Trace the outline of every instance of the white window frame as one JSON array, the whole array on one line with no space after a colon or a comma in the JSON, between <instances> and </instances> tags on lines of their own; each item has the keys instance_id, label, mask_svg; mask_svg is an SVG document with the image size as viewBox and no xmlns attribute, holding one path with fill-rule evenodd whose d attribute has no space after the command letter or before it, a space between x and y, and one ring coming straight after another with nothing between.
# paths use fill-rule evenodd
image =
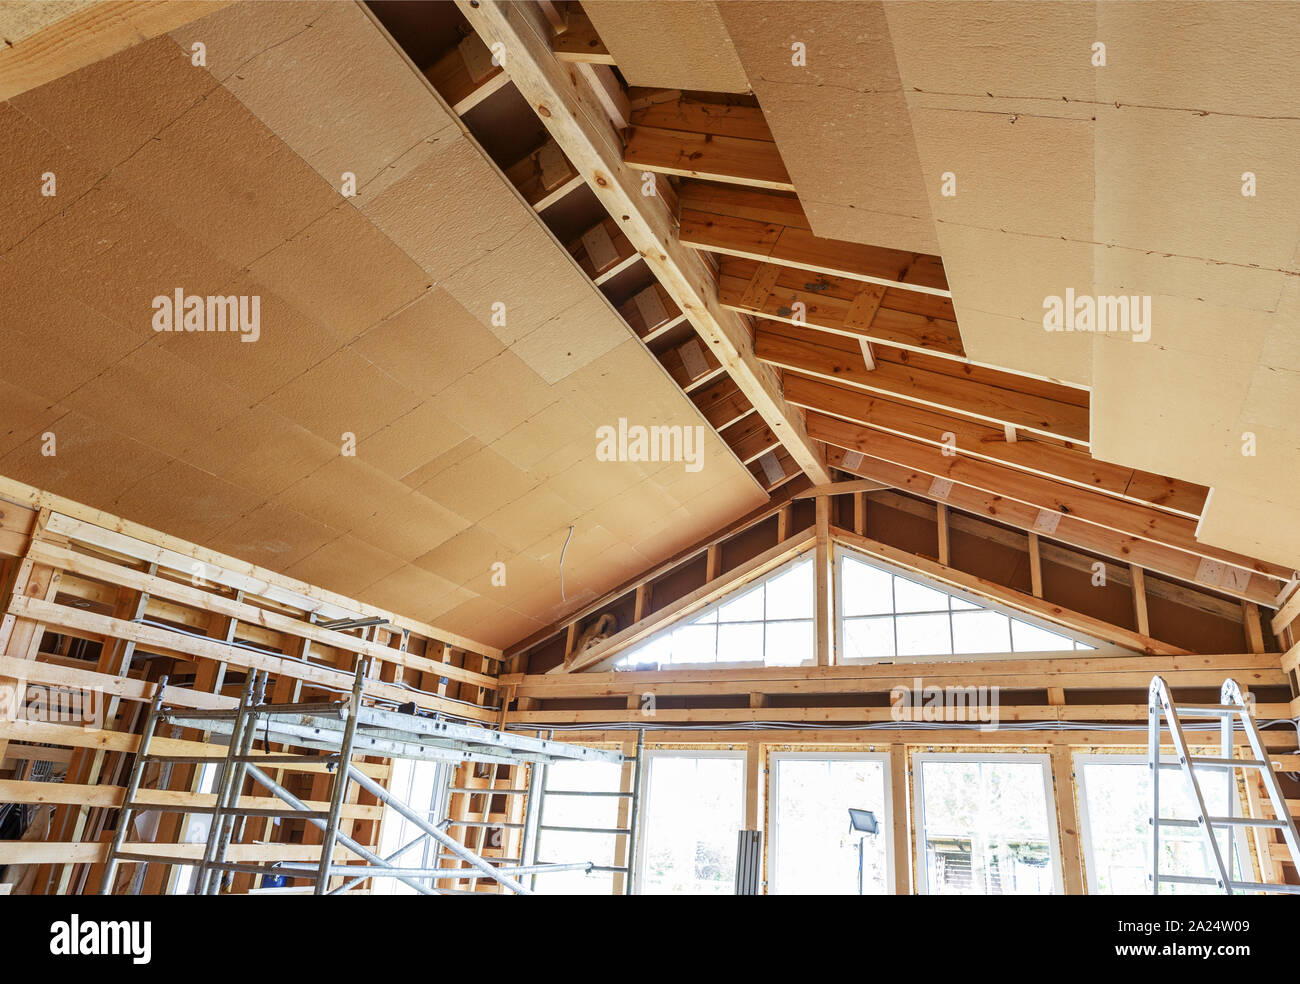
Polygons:
<instances>
[{"instance_id":1,"label":"white window frame","mask_svg":"<svg viewBox=\"0 0 1300 984\"><path fill-rule=\"evenodd\" d=\"M912 772L914 779L914 840L917 872L916 883L917 894L927 895L929 891L929 855L926 849L924 802L924 762L993 762L1038 763L1042 772L1054 895L1064 894L1063 878L1053 784L1052 756L1039 753L916 753L912 757Z\"/></svg>"},{"instance_id":2,"label":"white window frame","mask_svg":"<svg viewBox=\"0 0 1300 984\"><path fill-rule=\"evenodd\" d=\"M1088 808L1086 766L1091 763L1102 763L1114 765L1139 765L1145 768L1148 763L1148 756L1140 753L1126 754L1076 753L1073 757L1073 771L1076 778L1080 831L1088 894L1101 894L1097 884L1097 867L1093 852L1093 840ZM1246 880L1241 863L1252 865L1252 878L1255 874L1248 845L1245 840L1246 830L1240 827L1229 827L1232 849L1238 862L1236 869L1241 880ZM1241 816L1240 794L1234 778L1234 793L1229 802L1229 816ZM1176 775L1176 782L1186 782L1183 774L1170 771L1162 782L1167 782Z\"/></svg>"},{"instance_id":3,"label":"white window frame","mask_svg":"<svg viewBox=\"0 0 1300 984\"><path fill-rule=\"evenodd\" d=\"M844 665L877 665L881 663L1012 658L1017 659L1050 658L1073 658L1115 655L1132 655L1134 651L1082 633L1057 623L979 594L948 584L865 553L847 544L837 542L833 544L832 571L834 582L834 625L837 662ZM1013 651L1001 653L969 654L940 653L917 656L888 656L877 659L847 658L844 642L844 616L842 564L846 556L886 572L951 596L983 609L995 612L1093 647L1089 650ZM855 616L850 618L899 618L899 612L891 615ZM949 613L951 634L951 610Z\"/></svg>"},{"instance_id":4,"label":"white window frame","mask_svg":"<svg viewBox=\"0 0 1300 984\"><path fill-rule=\"evenodd\" d=\"M689 749L647 749L642 751L646 758L646 768L642 771L638 816L639 830L636 847L636 894L643 894L645 882L645 860L648 838L645 821L652 810L651 779L655 761L659 759L678 758L702 759L707 758L727 758L739 760L742 766L740 806L738 829L745 829L749 791L747 778L748 750L714 749L701 750Z\"/></svg>"},{"instance_id":5,"label":"white window frame","mask_svg":"<svg viewBox=\"0 0 1300 984\"><path fill-rule=\"evenodd\" d=\"M815 544L809 544L794 556L784 560L747 584L739 585L709 604L658 627L644 639L630 645L614 657L616 663L623 661L658 637L690 624L753 591L763 588L765 584L785 571L813 558L812 554ZM647 672L686 670L742 669L768 668L764 660L717 660L709 662L683 663L660 663L657 670ZM751 624L763 626L785 622L810 622L814 641L817 629L814 575L813 614L807 619L765 619L733 624ZM808 659L794 666L804 667L817 665L815 651ZM788 665L774 668L793 668ZM633 665L628 671L637 671ZM717 653L715 633L715 658Z\"/></svg>"},{"instance_id":6,"label":"white window frame","mask_svg":"<svg viewBox=\"0 0 1300 984\"><path fill-rule=\"evenodd\" d=\"M894 894L896 890L893 835L892 766L889 752L848 752L782 751L769 753L768 764L771 785L768 808L768 826L767 869L770 881L768 888L775 888L777 869L776 861L780 832L777 816L780 776L779 762L783 760L847 761L879 761L884 767L884 816L877 817L883 833L887 873L886 894ZM849 821L846 815L845 823L846 829ZM767 894L776 894L768 890Z\"/></svg>"}]
</instances>

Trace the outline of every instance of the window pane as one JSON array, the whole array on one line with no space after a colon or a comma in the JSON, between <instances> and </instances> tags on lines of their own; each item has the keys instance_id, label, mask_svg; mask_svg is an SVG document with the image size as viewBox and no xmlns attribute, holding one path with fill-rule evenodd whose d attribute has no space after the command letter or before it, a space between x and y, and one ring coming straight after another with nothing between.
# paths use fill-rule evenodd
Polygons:
<instances>
[{"instance_id":1,"label":"window pane","mask_svg":"<svg viewBox=\"0 0 1300 984\"><path fill-rule=\"evenodd\" d=\"M1150 784L1147 763L1122 760L1111 762L1102 757L1084 760L1078 772L1088 820L1086 849L1090 891L1107 894L1147 894L1150 890L1147 878L1150 862ZM1173 875L1209 876L1216 866L1198 828L1165 827L1161 832L1161 872ZM1161 815L1175 819L1195 819L1196 813L1185 779L1178 772L1166 771L1160 785ZM1225 815L1229 808L1229 798L1223 784L1210 781L1201 784L1210 815ZM1213 894L1212 886L1161 884L1162 894ZM1220 831L1220 850L1228 857L1230 834ZM1237 853L1236 871L1250 870L1241 868L1242 855Z\"/></svg>"},{"instance_id":2,"label":"window pane","mask_svg":"<svg viewBox=\"0 0 1300 984\"><path fill-rule=\"evenodd\" d=\"M892 612L892 577L889 573L862 563L845 555L841 568L841 598L843 614L847 616L887 614Z\"/></svg>"},{"instance_id":3,"label":"window pane","mask_svg":"<svg viewBox=\"0 0 1300 984\"><path fill-rule=\"evenodd\" d=\"M1073 641L1064 636L1012 618L1012 628L1013 650L1018 652L1073 650Z\"/></svg>"},{"instance_id":4,"label":"window pane","mask_svg":"<svg viewBox=\"0 0 1300 984\"><path fill-rule=\"evenodd\" d=\"M734 893L735 862L737 835L742 823L744 784L744 763L742 758L651 755L649 761L646 804L643 817L644 855L640 890L646 894L724 895Z\"/></svg>"},{"instance_id":5,"label":"window pane","mask_svg":"<svg viewBox=\"0 0 1300 984\"><path fill-rule=\"evenodd\" d=\"M672 661L679 664L684 663L689 664L714 662L716 658L716 627L712 625L695 626L686 624L673 631L673 652Z\"/></svg>"},{"instance_id":6,"label":"window pane","mask_svg":"<svg viewBox=\"0 0 1300 984\"><path fill-rule=\"evenodd\" d=\"M894 619L888 616L884 617L846 620L843 625L843 636L846 659L857 659L876 660L894 657Z\"/></svg>"},{"instance_id":7,"label":"window pane","mask_svg":"<svg viewBox=\"0 0 1300 984\"><path fill-rule=\"evenodd\" d=\"M909 612L928 612L947 611L949 607L949 596L945 593L916 583L901 577L894 577L894 584L896 611L900 613Z\"/></svg>"},{"instance_id":8,"label":"window pane","mask_svg":"<svg viewBox=\"0 0 1300 984\"><path fill-rule=\"evenodd\" d=\"M898 656L907 656L948 654L952 652L949 617L947 613L935 615L918 615L900 616L896 620Z\"/></svg>"},{"instance_id":9,"label":"window pane","mask_svg":"<svg viewBox=\"0 0 1300 984\"><path fill-rule=\"evenodd\" d=\"M720 624L718 631L718 662L728 662L749 661L762 662L764 653L763 648L763 623L750 623Z\"/></svg>"},{"instance_id":10,"label":"window pane","mask_svg":"<svg viewBox=\"0 0 1300 984\"><path fill-rule=\"evenodd\" d=\"M811 621L769 623L766 627L766 666L793 666L811 663L814 658L814 629Z\"/></svg>"},{"instance_id":11,"label":"window pane","mask_svg":"<svg viewBox=\"0 0 1300 984\"><path fill-rule=\"evenodd\" d=\"M1054 888L1043 768L1040 763L969 759L957 761L922 761L921 775L927 886L932 894L1050 894Z\"/></svg>"},{"instance_id":12,"label":"window pane","mask_svg":"<svg viewBox=\"0 0 1300 984\"><path fill-rule=\"evenodd\" d=\"M1005 653L1011 651L1009 618L999 612L978 611L954 612L952 619L954 652L958 654L989 653Z\"/></svg>"},{"instance_id":13,"label":"window pane","mask_svg":"<svg viewBox=\"0 0 1300 984\"><path fill-rule=\"evenodd\" d=\"M764 616L764 586L759 586L721 605L717 614L720 621L724 622L747 621L762 621Z\"/></svg>"},{"instance_id":14,"label":"window pane","mask_svg":"<svg viewBox=\"0 0 1300 984\"><path fill-rule=\"evenodd\" d=\"M814 602L813 567L812 560L808 559L771 578L765 585L767 619L792 619L809 618L813 616Z\"/></svg>"},{"instance_id":15,"label":"window pane","mask_svg":"<svg viewBox=\"0 0 1300 984\"><path fill-rule=\"evenodd\" d=\"M787 758L774 755L775 820L770 891L774 894L859 894L859 835L849 832L848 808L871 810L875 815L882 832L862 837L862 894L882 894L887 891L888 874L885 831L891 821L885 809L885 767L880 760Z\"/></svg>"}]
</instances>

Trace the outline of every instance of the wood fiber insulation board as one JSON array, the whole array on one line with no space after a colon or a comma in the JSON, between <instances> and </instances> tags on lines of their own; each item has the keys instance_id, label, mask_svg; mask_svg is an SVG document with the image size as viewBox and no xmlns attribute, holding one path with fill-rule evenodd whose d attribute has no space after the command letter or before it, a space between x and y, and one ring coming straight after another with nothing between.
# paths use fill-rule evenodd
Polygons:
<instances>
[{"instance_id":1,"label":"wood fiber insulation board","mask_svg":"<svg viewBox=\"0 0 1300 984\"><path fill-rule=\"evenodd\" d=\"M1300 176L1293 165L1300 152L1300 98L1289 81L1300 12L1290 5L1240 3L1227 10L1212 4L1154 4L1137 9L1101 8L1098 29L1113 40L1113 68L1099 78L1097 125L1096 292L1152 296L1151 343L1135 344L1121 336L1094 339L1095 432L1098 452L1142 465L1151 461L1215 488L1199 536L1207 542L1292 565L1300 564L1300 359L1300 241L1294 217L1300 213ZM1256 196L1242 195L1243 173L1256 175ZM1254 434L1255 455L1242 454L1245 434ZM1121 398L1133 409L1129 414L1116 404ZM1176 13L1178 30L1168 30Z\"/></svg>"},{"instance_id":2,"label":"wood fiber insulation board","mask_svg":"<svg viewBox=\"0 0 1300 984\"><path fill-rule=\"evenodd\" d=\"M635 86L720 92L749 92L750 84L723 19L729 3L710 0L677 0L673 2L629 3L618 0L589 0L582 6L628 84Z\"/></svg>"},{"instance_id":3,"label":"wood fiber insulation board","mask_svg":"<svg viewBox=\"0 0 1300 984\"><path fill-rule=\"evenodd\" d=\"M761 494L710 428L705 428L705 465L594 461L596 427L625 417L634 423L695 426L701 419L428 88L356 4L242 4L21 95L0 111L22 139L3 144L1 288L14 321L0 350L0 472L255 562L504 645L551 621L561 606L557 559L570 523L579 547L564 560L567 597L603 590L672 552L679 537L698 536L753 506ZM193 294L255 294L261 298L262 337L248 346L226 333L154 333L150 298L179 286ZM441 569L439 549L453 543L483 546L475 562ZM59 196L41 200L23 174L57 172ZM209 67L192 67L184 46L201 38L208 47ZM336 85L336 51L348 50L354 83ZM350 200L339 193L343 169L357 174L359 194ZM356 457L339 454L344 430L357 436ZM44 432L57 434L57 456L40 454ZM492 585L491 565L506 563L507 585ZM505 324L493 323L491 301L506 303Z\"/></svg>"},{"instance_id":4,"label":"wood fiber insulation board","mask_svg":"<svg viewBox=\"0 0 1300 984\"><path fill-rule=\"evenodd\" d=\"M730 2L720 5L721 12L816 236L930 254L939 252L925 181L916 149L882 3L820 1L798 3ZM806 64L794 65L794 44L805 45Z\"/></svg>"},{"instance_id":5,"label":"wood fiber insulation board","mask_svg":"<svg viewBox=\"0 0 1300 984\"><path fill-rule=\"evenodd\" d=\"M106 3L83 0L59 0L55 2L8 2L0 6L0 101L25 92L228 5L232 0L110 0Z\"/></svg>"},{"instance_id":6,"label":"wood fiber insulation board","mask_svg":"<svg viewBox=\"0 0 1300 984\"><path fill-rule=\"evenodd\" d=\"M1091 376L1091 345L1088 336L1043 331L1043 299L1071 287L1084 292L1092 283L1093 118L1097 70L1090 65L1090 45L1097 39L1094 4L1089 2L972 4L939 2L886 5L886 16L946 272L967 353L974 360L1073 383L1087 384ZM944 197L940 183L946 172L956 176L956 195Z\"/></svg>"}]
</instances>

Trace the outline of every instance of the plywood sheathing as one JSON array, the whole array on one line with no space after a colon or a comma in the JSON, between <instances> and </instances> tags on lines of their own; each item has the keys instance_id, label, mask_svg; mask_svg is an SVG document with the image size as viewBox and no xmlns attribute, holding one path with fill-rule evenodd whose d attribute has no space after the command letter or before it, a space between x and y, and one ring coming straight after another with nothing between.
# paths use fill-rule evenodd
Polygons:
<instances>
[{"instance_id":1,"label":"plywood sheathing","mask_svg":"<svg viewBox=\"0 0 1300 984\"><path fill-rule=\"evenodd\" d=\"M624 0L588 0L582 6L628 84L636 86L739 93L749 91L751 85L722 19L730 3L711 0L679 0L675 2L629 3Z\"/></svg>"},{"instance_id":2,"label":"plywood sheathing","mask_svg":"<svg viewBox=\"0 0 1300 984\"><path fill-rule=\"evenodd\" d=\"M882 2L801 2L797 3L728 2L719 6L723 17L816 236L930 254L940 251ZM794 45L803 45L807 64L795 64Z\"/></svg>"},{"instance_id":3,"label":"plywood sheathing","mask_svg":"<svg viewBox=\"0 0 1300 984\"><path fill-rule=\"evenodd\" d=\"M1288 565L1300 562L1300 517L1295 508L1300 399L1296 385L1295 314L1287 315L1287 292L1296 283L1300 180L1291 164L1300 150L1300 105L1287 79L1300 10L1276 4L903 4L889 4L886 10L964 342L972 358L1092 387L1092 448L1097 457L1215 487L1199 536L1205 542ZM1079 294L1151 297L1152 341L1135 345L1131 336L1048 333L1042 329L1043 299L1071 287ZM1267 194L1242 196L1244 171L1266 176ZM948 170L957 176L957 196L941 197L937 176ZM1240 453L1248 430L1264 448L1251 458ZM1106 44L1106 66L1092 66L1094 42Z\"/></svg>"},{"instance_id":4,"label":"plywood sheathing","mask_svg":"<svg viewBox=\"0 0 1300 984\"><path fill-rule=\"evenodd\" d=\"M711 430L705 427L705 466L594 462L595 428L618 420L695 426L699 416L467 136L426 83L354 4L241 4L1 104L2 119L24 138L0 148L6 176L0 282L7 304L6 346L0 347L0 472L266 566L493 643L506 644L553 620L561 605L557 556L571 523L576 529L565 566L567 599L600 591L672 552L677 536L694 536L753 506L760 493ZM194 294L256 294L262 298L262 337L255 345L217 334L155 334L150 300L179 286ZM208 69L191 66L188 46L201 39L208 48ZM40 173L58 173L58 197L38 197ZM339 195L343 170L357 175L357 197ZM344 431L357 436L357 457L339 455ZM58 455L41 455L41 433L56 434ZM506 565L504 587L489 579L497 561ZM347 85L336 68L339 51L348 52ZM495 301L506 304L504 324L492 320Z\"/></svg>"},{"instance_id":5,"label":"plywood sheathing","mask_svg":"<svg viewBox=\"0 0 1300 984\"><path fill-rule=\"evenodd\" d=\"M1092 3L885 4L885 13L918 154L965 348L971 359L1082 385L1090 381L1091 346L1087 336L1043 332L1043 296L1092 284L1093 118L1097 69L1089 65L1090 46L1097 37ZM956 195L944 197L940 181L949 172L956 178Z\"/></svg>"}]
</instances>

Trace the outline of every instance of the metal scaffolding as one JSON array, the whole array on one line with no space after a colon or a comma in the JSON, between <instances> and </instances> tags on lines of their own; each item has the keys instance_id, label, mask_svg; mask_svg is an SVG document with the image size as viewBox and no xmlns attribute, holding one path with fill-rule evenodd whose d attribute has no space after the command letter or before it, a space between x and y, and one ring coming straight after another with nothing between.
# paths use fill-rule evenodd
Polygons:
<instances>
[{"instance_id":1,"label":"metal scaffolding","mask_svg":"<svg viewBox=\"0 0 1300 984\"><path fill-rule=\"evenodd\" d=\"M368 878L395 877L420 894L461 894L455 889L438 888L436 883L468 877L492 879L514 894L530 895L537 875L551 872L600 869L592 862L541 865L526 855L523 863L495 864L465 846L391 793L352 762L355 755L451 763L474 762L531 765L530 791L540 788L538 776L547 764L560 761L625 762L621 752L575 745L431 716L386 709L364 702L369 659L358 658L352 692L346 701L331 703L265 704L267 673L250 669L237 709L217 711L163 710L166 677L157 682L100 886L100 894L110 894L119 863L179 863L176 856L143 851L125 841L134 811L165 810L212 815L205 850L194 880L193 894L218 894L223 878L236 872L314 879L316 895L342 894ZM304 819L324 831L318 864L278 861L240 863L227 860L238 817ZM354 783L415 826L421 834L385 859L339 830L349 783ZM219 763L215 803L212 807L143 805L136 800L148 763ZM271 765L324 766L334 775L328 811L313 810L259 767ZM229 736L225 758L153 754L150 747L158 726L163 723ZM465 867L401 867L400 857L430 838L440 845L438 859L458 859ZM254 780L287 805L287 809L245 807L239 803L247 779ZM255 738L308 752L253 755ZM360 857L361 863L345 864L334 860L338 846ZM346 881L331 889L331 880L342 877Z\"/></svg>"}]
</instances>

